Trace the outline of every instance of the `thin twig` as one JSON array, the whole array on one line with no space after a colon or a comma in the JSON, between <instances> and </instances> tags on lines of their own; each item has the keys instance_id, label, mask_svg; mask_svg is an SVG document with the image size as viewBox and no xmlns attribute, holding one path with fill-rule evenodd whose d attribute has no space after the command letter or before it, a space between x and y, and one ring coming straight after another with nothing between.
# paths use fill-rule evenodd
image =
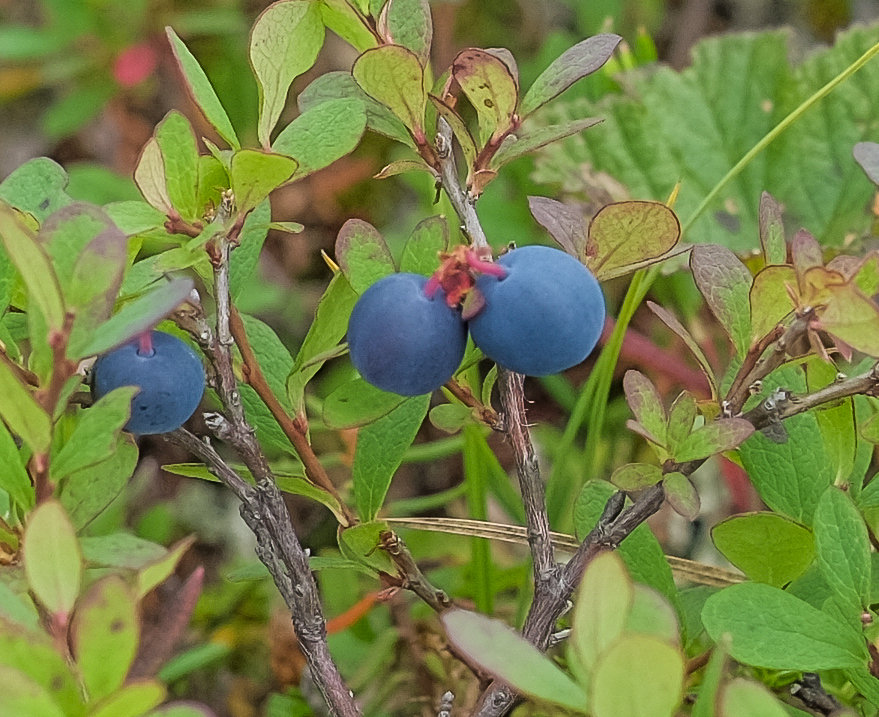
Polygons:
<instances>
[{"instance_id":1,"label":"thin twig","mask_svg":"<svg viewBox=\"0 0 879 717\"><path fill-rule=\"evenodd\" d=\"M314 452L302 427L289 415L272 390L265 378L255 354L246 335L245 327L240 315L233 305L230 312L230 330L244 361L244 376L248 383L256 392L269 410L281 429L290 441L303 463L307 478L316 486L324 490L334 497L340 506L346 521L345 527L356 524L357 518L351 509L344 501Z\"/></svg>"}]
</instances>

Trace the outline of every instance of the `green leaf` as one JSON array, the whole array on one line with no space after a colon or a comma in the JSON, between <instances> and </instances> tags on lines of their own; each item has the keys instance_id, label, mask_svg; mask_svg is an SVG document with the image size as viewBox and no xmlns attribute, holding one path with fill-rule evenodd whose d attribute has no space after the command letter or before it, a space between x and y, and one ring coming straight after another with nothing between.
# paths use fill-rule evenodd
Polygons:
<instances>
[{"instance_id":1,"label":"green leaf","mask_svg":"<svg viewBox=\"0 0 879 717\"><path fill-rule=\"evenodd\" d=\"M641 201L625 201L606 205L590 220L588 240L583 254L579 257L599 280L605 280L629 273L635 267L644 266L644 262L652 262L665 254L678 243L681 233L681 227L676 215L668 206L659 202Z\"/></svg>"},{"instance_id":2,"label":"green leaf","mask_svg":"<svg viewBox=\"0 0 879 717\"><path fill-rule=\"evenodd\" d=\"M342 384L328 395L323 404L323 419L325 424L332 429L344 429L365 426L381 418L404 402L406 398L396 393L388 392L373 386L361 378L356 378Z\"/></svg>"},{"instance_id":3,"label":"green leaf","mask_svg":"<svg viewBox=\"0 0 879 717\"><path fill-rule=\"evenodd\" d=\"M39 157L30 160L19 166L0 183L0 200L35 217L40 223L53 213L74 201L65 191L68 185L68 176L66 171L54 161L46 157Z\"/></svg>"},{"instance_id":4,"label":"green leaf","mask_svg":"<svg viewBox=\"0 0 879 717\"><path fill-rule=\"evenodd\" d=\"M814 539L811 532L805 527L778 514L767 512L760 512L734 516L715 525L710 532L716 547L730 562L741 570L751 580L765 583L781 588L801 575L811 563L815 553Z\"/></svg>"},{"instance_id":5,"label":"green leaf","mask_svg":"<svg viewBox=\"0 0 879 717\"><path fill-rule=\"evenodd\" d=\"M350 314L357 297L344 275L337 273L333 277L318 304L314 318L296 356L293 368L287 381L287 395L296 414L304 414L304 393L306 385L320 369L327 359L330 352L335 349L345 334Z\"/></svg>"},{"instance_id":6,"label":"green leaf","mask_svg":"<svg viewBox=\"0 0 879 717\"><path fill-rule=\"evenodd\" d=\"M858 445L854 404L852 399L848 398L835 405L827 405L814 412L823 440L825 448L834 470L834 483L838 485L847 485L852 477L858 450ZM817 357L813 357L805 364L808 390L812 392L829 386L837 380L837 368L833 363L824 361ZM857 497L862 475L853 479L852 486L853 491L852 498Z\"/></svg>"},{"instance_id":7,"label":"green leaf","mask_svg":"<svg viewBox=\"0 0 879 717\"><path fill-rule=\"evenodd\" d=\"M30 515L26 526L23 543L25 571L29 587L40 602L49 612L64 619L69 615L79 594L82 576L82 558L73 525L61 504L55 500L49 500L40 504Z\"/></svg>"},{"instance_id":8,"label":"green leaf","mask_svg":"<svg viewBox=\"0 0 879 717\"><path fill-rule=\"evenodd\" d=\"M451 70L452 77L457 81L466 97L477 113L479 126L480 144L496 143L516 125L516 108L518 101L518 87L517 82L506 63L495 55L480 49L470 48L460 52L453 62Z\"/></svg>"},{"instance_id":9,"label":"green leaf","mask_svg":"<svg viewBox=\"0 0 879 717\"><path fill-rule=\"evenodd\" d=\"M5 713L11 717L15 715L27 715L31 717L68 717L51 696L48 690L15 668L0 665L0 689L3 695L3 708Z\"/></svg>"},{"instance_id":10,"label":"green leaf","mask_svg":"<svg viewBox=\"0 0 879 717\"><path fill-rule=\"evenodd\" d=\"M727 248L716 245L705 244L695 246L691 254L690 265L695 282L715 317L724 329L740 357L746 354L751 343L751 329L749 296L752 282L751 274L741 261Z\"/></svg>"},{"instance_id":11,"label":"green leaf","mask_svg":"<svg viewBox=\"0 0 879 717\"><path fill-rule=\"evenodd\" d=\"M259 257L266 238L271 220L271 210L270 201L266 199L260 203L251 211L246 216L239 239L239 245L231 255L229 272L230 290L233 300L237 300L250 285L258 265Z\"/></svg>"},{"instance_id":12,"label":"green leaf","mask_svg":"<svg viewBox=\"0 0 879 717\"><path fill-rule=\"evenodd\" d=\"M45 632L27 629L23 629L20 625L0 619L0 667L17 669L25 676L44 689L56 704L64 709L67 715L82 715L84 712L77 682L64 658L56 650ZM5 692L3 706L7 706ZM20 713L31 715L31 711Z\"/></svg>"},{"instance_id":13,"label":"green leaf","mask_svg":"<svg viewBox=\"0 0 879 717\"><path fill-rule=\"evenodd\" d=\"M634 599L626 621L624 632L650 635L671 644L679 645L681 640L680 627L676 613L672 606L656 590L640 584L634 584Z\"/></svg>"},{"instance_id":14,"label":"green leaf","mask_svg":"<svg viewBox=\"0 0 879 717\"><path fill-rule=\"evenodd\" d=\"M750 294L750 311L752 318L752 340L757 340L764 337L787 317L795 307L786 287L796 287L797 283L795 271L792 266L784 266L767 266L754 277L753 284Z\"/></svg>"},{"instance_id":15,"label":"green leaf","mask_svg":"<svg viewBox=\"0 0 879 717\"><path fill-rule=\"evenodd\" d=\"M742 464L762 499L772 510L786 515L807 526L811 526L815 507L833 479L831 462L828 460L816 419L810 412L786 418L784 424L788 437L785 443L775 443L760 432L755 432L739 449ZM806 384L801 371L795 367L785 367L774 372L763 382L765 397L779 386L798 394L806 391Z\"/></svg>"},{"instance_id":16,"label":"green leaf","mask_svg":"<svg viewBox=\"0 0 879 717\"><path fill-rule=\"evenodd\" d=\"M258 138L263 147L270 146L270 136L286 103L287 94L293 80L312 66L324 41L324 28L319 3L311 0L279 0L264 10L256 20L251 31L249 58L259 88L260 106L258 129Z\"/></svg>"},{"instance_id":17,"label":"green leaf","mask_svg":"<svg viewBox=\"0 0 879 717\"><path fill-rule=\"evenodd\" d=\"M377 45L377 39L374 33L370 30L369 22L355 5L347 0L323 0L320 5L323 22L332 31L355 48L358 53Z\"/></svg>"},{"instance_id":18,"label":"green leaf","mask_svg":"<svg viewBox=\"0 0 879 717\"><path fill-rule=\"evenodd\" d=\"M104 353L123 344L134 337L152 328L188 297L195 284L188 278L175 278L156 287L152 290L125 304L120 311L100 326L93 337L84 337L75 344L71 344L68 350L68 356L79 358Z\"/></svg>"},{"instance_id":19,"label":"green leaf","mask_svg":"<svg viewBox=\"0 0 879 717\"><path fill-rule=\"evenodd\" d=\"M379 549L383 534L389 531L387 523L376 521L361 523L343 530L339 534L339 548L344 558L369 567L374 571L381 571L393 575L398 572L386 551Z\"/></svg>"},{"instance_id":20,"label":"green leaf","mask_svg":"<svg viewBox=\"0 0 879 717\"><path fill-rule=\"evenodd\" d=\"M634 587L621 558L611 551L598 555L586 568L576 601L572 625L571 648L587 673L591 673L601 656L622 634L634 600Z\"/></svg>"},{"instance_id":21,"label":"green leaf","mask_svg":"<svg viewBox=\"0 0 879 717\"><path fill-rule=\"evenodd\" d=\"M183 556L195 542L195 536L191 535L178 541L168 549L164 556L158 558L140 568L137 577L136 593L138 600L142 599L152 590L167 579L174 572Z\"/></svg>"},{"instance_id":22,"label":"green leaf","mask_svg":"<svg viewBox=\"0 0 879 717\"><path fill-rule=\"evenodd\" d=\"M457 609L452 609L442 614L441 618L449 639L456 648L470 659L515 689L532 697L582 712L586 705L586 696L582 689L558 668L551 660L504 623L473 612Z\"/></svg>"},{"instance_id":23,"label":"green leaf","mask_svg":"<svg viewBox=\"0 0 879 717\"><path fill-rule=\"evenodd\" d=\"M702 676L702 681L692 710L691 717L715 717L717 698L722 678L726 670L728 661L727 647L725 642L719 642L714 648Z\"/></svg>"},{"instance_id":24,"label":"green leaf","mask_svg":"<svg viewBox=\"0 0 879 717\"><path fill-rule=\"evenodd\" d=\"M244 214L250 211L263 201L272 191L290 180L299 165L295 159L266 151L247 149L242 149L233 154L230 167L231 183L238 212ZM290 0L290 2L303 2L306 0Z\"/></svg>"},{"instance_id":25,"label":"green leaf","mask_svg":"<svg viewBox=\"0 0 879 717\"><path fill-rule=\"evenodd\" d=\"M412 443L426 415L430 396L424 395L407 399L384 416L359 430L355 449L352 476L355 504L361 520L368 521L375 518L382 506L393 475L402 461L404 453Z\"/></svg>"},{"instance_id":26,"label":"green leaf","mask_svg":"<svg viewBox=\"0 0 879 717\"><path fill-rule=\"evenodd\" d=\"M576 81L601 68L610 58L622 38L617 35L607 33L598 35L585 39L567 50L547 67L534 82L523 98L519 111L523 118L560 94Z\"/></svg>"},{"instance_id":27,"label":"green leaf","mask_svg":"<svg viewBox=\"0 0 879 717\"><path fill-rule=\"evenodd\" d=\"M389 249L382 236L371 224L359 219L348 219L339 230L335 245L335 255L341 269L353 290L360 294L379 279L395 271L395 266Z\"/></svg>"},{"instance_id":28,"label":"green leaf","mask_svg":"<svg viewBox=\"0 0 879 717\"><path fill-rule=\"evenodd\" d=\"M862 694L869 700L872 705L879 704L879 680L874 676L870 672L864 665L858 668L845 670L845 675L857 689Z\"/></svg>"},{"instance_id":29,"label":"green leaf","mask_svg":"<svg viewBox=\"0 0 879 717\"><path fill-rule=\"evenodd\" d=\"M80 412L77 417L77 421L72 433L52 460L51 471L53 479L57 481L75 472L104 461L115 453L118 436L130 416L131 402L139 388L132 386L126 386L114 390L102 397L91 407Z\"/></svg>"},{"instance_id":30,"label":"green leaf","mask_svg":"<svg viewBox=\"0 0 879 717\"><path fill-rule=\"evenodd\" d=\"M184 81L196 104L210 124L216 129L221 138L231 147L236 150L241 147L228 116L207 76L197 61L182 41L170 27L166 27L166 32L174 54L183 74Z\"/></svg>"},{"instance_id":31,"label":"green leaf","mask_svg":"<svg viewBox=\"0 0 879 717\"><path fill-rule=\"evenodd\" d=\"M690 392L685 390L678 395L673 402L668 412L668 422L666 430L666 443L670 451L674 454L677 447L684 443L693 431L694 423L698 414L696 400Z\"/></svg>"},{"instance_id":32,"label":"green leaf","mask_svg":"<svg viewBox=\"0 0 879 717\"><path fill-rule=\"evenodd\" d=\"M691 521L695 520L699 514L701 503L698 493L690 478L677 471L673 471L666 474L664 484L665 499L672 508L683 517Z\"/></svg>"},{"instance_id":33,"label":"green leaf","mask_svg":"<svg viewBox=\"0 0 879 717\"><path fill-rule=\"evenodd\" d=\"M0 490L5 491L16 505L25 513L34 506L35 498L34 489L20 453L11 434L4 423L0 420ZM4 371L0 367L0 372Z\"/></svg>"},{"instance_id":34,"label":"green leaf","mask_svg":"<svg viewBox=\"0 0 879 717\"><path fill-rule=\"evenodd\" d=\"M12 432L17 435L36 453L45 453L50 446L52 431L51 418L38 404L29 390L14 372L7 359L0 357L0 394L4 399L0 404L0 415Z\"/></svg>"},{"instance_id":35,"label":"green leaf","mask_svg":"<svg viewBox=\"0 0 879 717\"><path fill-rule=\"evenodd\" d=\"M411 132L417 142L425 142L424 117L427 100L427 89L424 70L415 54L406 48L396 45L384 45L365 51L355 62L352 69L352 74L356 82L365 93L389 109Z\"/></svg>"},{"instance_id":36,"label":"green leaf","mask_svg":"<svg viewBox=\"0 0 879 717\"><path fill-rule=\"evenodd\" d=\"M22 216L8 205L0 201L0 239L8 257L17 269L28 291L29 296L39 308L46 320L50 329L60 329L64 321L65 308L57 277L48 256L33 232L24 222Z\"/></svg>"},{"instance_id":37,"label":"green leaf","mask_svg":"<svg viewBox=\"0 0 879 717\"><path fill-rule=\"evenodd\" d=\"M113 502L127 484L137 464L138 458L138 450L134 439L128 434L121 434L117 440L115 450L111 456L102 462L73 473L61 483L59 499L77 530L84 527Z\"/></svg>"},{"instance_id":38,"label":"green leaf","mask_svg":"<svg viewBox=\"0 0 879 717\"><path fill-rule=\"evenodd\" d=\"M868 296L864 295L857 286L852 283L828 287L830 295L822 311L820 311L816 327L826 331L855 349L874 357L879 357L879 309Z\"/></svg>"},{"instance_id":39,"label":"green leaf","mask_svg":"<svg viewBox=\"0 0 879 717\"><path fill-rule=\"evenodd\" d=\"M418 58L421 65L426 68L429 63L433 28L430 7L427 0L388 0L379 16L377 25L379 33L387 43L403 46L411 50Z\"/></svg>"},{"instance_id":40,"label":"green leaf","mask_svg":"<svg viewBox=\"0 0 879 717\"><path fill-rule=\"evenodd\" d=\"M400 119L396 117L388 107L368 95L356 82L349 71L333 71L319 76L301 92L297 99L300 111L304 113L321 104L336 99L359 99L364 103L367 119L367 126L373 131L410 146L414 146L412 139Z\"/></svg>"},{"instance_id":41,"label":"green leaf","mask_svg":"<svg viewBox=\"0 0 879 717\"><path fill-rule=\"evenodd\" d=\"M158 705L165 699L166 690L163 684L155 680L134 680L127 683L117 691L105 698L89 713L89 717L141 717L149 710Z\"/></svg>"},{"instance_id":42,"label":"green leaf","mask_svg":"<svg viewBox=\"0 0 879 717\"><path fill-rule=\"evenodd\" d=\"M736 448L754 432L754 427L749 421L739 418L720 418L697 429L688 435L674 451L675 460L681 463L694 460L700 460L716 454Z\"/></svg>"},{"instance_id":43,"label":"green leaf","mask_svg":"<svg viewBox=\"0 0 879 717\"><path fill-rule=\"evenodd\" d=\"M610 647L598 663L593 674L590 692L590 700L594 717L672 717L681 701L685 666L680 650L666 642L651 636L643 635L626 635Z\"/></svg>"},{"instance_id":44,"label":"green leaf","mask_svg":"<svg viewBox=\"0 0 879 717\"><path fill-rule=\"evenodd\" d=\"M164 160L160 146L156 138L152 136L143 147L134 172L134 180L141 193L148 204L164 215L169 214L172 210L172 201L168 192Z\"/></svg>"},{"instance_id":45,"label":"green leaf","mask_svg":"<svg viewBox=\"0 0 879 717\"><path fill-rule=\"evenodd\" d=\"M579 133L601 122L601 118L586 118L575 120L562 124L537 127L521 134L509 135L503 142L498 151L491 160L490 167L496 170L514 160L549 144Z\"/></svg>"},{"instance_id":46,"label":"green leaf","mask_svg":"<svg viewBox=\"0 0 879 717\"><path fill-rule=\"evenodd\" d=\"M126 532L119 532L106 535L92 536L87 536L80 538L80 545L84 559L90 567L106 567L123 568L137 570L149 563L165 556L168 552L163 546Z\"/></svg>"},{"instance_id":47,"label":"green leaf","mask_svg":"<svg viewBox=\"0 0 879 717\"><path fill-rule=\"evenodd\" d=\"M765 265L784 265L787 260L787 249L782 216L782 207L769 193L764 191L761 195L759 210L759 229L760 241L764 259Z\"/></svg>"},{"instance_id":48,"label":"green leaf","mask_svg":"<svg viewBox=\"0 0 879 717\"><path fill-rule=\"evenodd\" d=\"M666 433L667 419L666 412L657 389L647 377L635 370L628 370L624 376L623 385L627 402L638 422L654 440L659 445L663 444Z\"/></svg>"},{"instance_id":49,"label":"green leaf","mask_svg":"<svg viewBox=\"0 0 879 717\"><path fill-rule=\"evenodd\" d=\"M870 556L870 542L867 529L863 519L851 499L842 491L834 486L830 486L821 497L815 510L814 519L815 546L818 567L822 576L834 594L844 614L856 617L870 604L871 567Z\"/></svg>"},{"instance_id":50,"label":"green leaf","mask_svg":"<svg viewBox=\"0 0 879 717\"><path fill-rule=\"evenodd\" d=\"M691 217L709 189L715 186L739 158L757 144L782 118L855 61L875 43L875 27L859 27L838 35L832 48L810 54L802 66L791 68L788 33L776 31L748 34L730 34L705 40L694 47L692 64L680 74L668 68L641 68L626 73L621 79L629 91L606 100L600 111L607 121L582 137L554 145L540 153L535 180L550 183L564 181L568 191L579 191L588 180L583 167L608 174L624 184L632 196L665 198L679 181L682 187L675 206L681 217ZM832 98L803 115L723 189L706 211L688 227L688 236L743 252L755 248L758 225L757 197L766 189L782 202L791 221L810 228L825 243L841 247L848 232L859 234L869 221L862 210L873 189L851 157L851 147L860 140L876 138L870 88L879 83L879 66L869 62L853 79L834 89ZM594 113L594 105L585 101L557 102L547 111L547 121L560 122Z\"/></svg>"},{"instance_id":51,"label":"green leaf","mask_svg":"<svg viewBox=\"0 0 879 717\"><path fill-rule=\"evenodd\" d=\"M244 325L246 335L268 384L274 394L282 404L286 403L285 396L285 386L286 380L293 366L293 359L290 354L273 329L265 323L254 317L242 313L241 318Z\"/></svg>"},{"instance_id":52,"label":"green leaf","mask_svg":"<svg viewBox=\"0 0 879 717\"><path fill-rule=\"evenodd\" d=\"M615 469L609 481L621 490L628 491L642 490L661 481L664 473L660 467L652 464L634 463L628 463Z\"/></svg>"},{"instance_id":53,"label":"green leaf","mask_svg":"<svg viewBox=\"0 0 879 717\"><path fill-rule=\"evenodd\" d=\"M787 717L788 713L782 705L763 685L741 678L737 678L726 684L720 692L718 717L737 717L741 715L747 715L751 717Z\"/></svg>"},{"instance_id":54,"label":"green leaf","mask_svg":"<svg viewBox=\"0 0 879 717\"><path fill-rule=\"evenodd\" d=\"M457 403L449 403L435 406L429 412L429 421L437 429L450 434L456 433L469 424L473 424L473 410L469 407L465 405Z\"/></svg>"},{"instance_id":55,"label":"green leaf","mask_svg":"<svg viewBox=\"0 0 879 717\"><path fill-rule=\"evenodd\" d=\"M203 208L198 206L197 201L199 166L199 158L195 135L188 119L178 111L172 109L156 127L154 135L162 156L166 189L171 205L185 219L191 221L200 218Z\"/></svg>"},{"instance_id":56,"label":"green leaf","mask_svg":"<svg viewBox=\"0 0 879 717\"><path fill-rule=\"evenodd\" d=\"M354 150L360 142L366 127L367 117L364 102L355 98L329 100L314 106L301 114L283 129L272 144L273 151L297 159L298 166L292 178L299 179L326 167Z\"/></svg>"},{"instance_id":57,"label":"green leaf","mask_svg":"<svg viewBox=\"0 0 879 717\"><path fill-rule=\"evenodd\" d=\"M135 657L139 640L139 621L136 597L122 578L116 575L111 575L93 584L79 602L72 628L72 650L90 701L94 703L111 694L121 686Z\"/></svg>"},{"instance_id":58,"label":"green leaf","mask_svg":"<svg viewBox=\"0 0 879 717\"><path fill-rule=\"evenodd\" d=\"M421 221L413 230L404 246L400 261L400 271L420 274L426 276L430 276L438 269L440 262L439 254L447 250L449 246L449 233L446 218L442 216L432 216Z\"/></svg>"},{"instance_id":59,"label":"green leaf","mask_svg":"<svg viewBox=\"0 0 879 717\"><path fill-rule=\"evenodd\" d=\"M731 636L730 655L735 659L748 665L772 669L812 671L862 666L868 658L863 640L856 630L788 593L761 583L742 583L725 588L707 599L701 616L709 635L717 642L725 633Z\"/></svg>"},{"instance_id":60,"label":"green leaf","mask_svg":"<svg viewBox=\"0 0 879 717\"><path fill-rule=\"evenodd\" d=\"M464 160L464 165L470 172L475 168L478 151L475 141L466 123L457 111L431 93L428 98L439 116L443 118L450 126L454 136L458 141ZM388 175L385 169L379 174L383 177Z\"/></svg>"}]
</instances>

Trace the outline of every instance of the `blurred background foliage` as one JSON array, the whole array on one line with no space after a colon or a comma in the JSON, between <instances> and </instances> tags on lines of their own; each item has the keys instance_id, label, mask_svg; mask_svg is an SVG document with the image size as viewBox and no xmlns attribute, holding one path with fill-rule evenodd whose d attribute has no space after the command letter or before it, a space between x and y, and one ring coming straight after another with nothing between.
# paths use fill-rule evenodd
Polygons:
<instances>
[{"instance_id":1,"label":"blurred background foliage","mask_svg":"<svg viewBox=\"0 0 879 717\"><path fill-rule=\"evenodd\" d=\"M246 57L249 27L267 3L254 0L0 0L0 179L34 156L49 155L68 169L72 197L99 203L138 197L131 175L140 151L158 121L172 108L183 110L200 133L210 131L186 95L165 38L164 26L171 25L203 64L243 142L255 143L257 92ZM249 535L239 520L233 498L212 485L163 473L159 465L188 460L159 439L147 439L138 471L128 490L88 530L95 535L125 528L164 545L194 532L200 538L178 571L184 577L199 563L207 567L206 588L193 619L191 645L162 671L174 694L208 702L221 716L312 714L293 631L271 584L255 564ZM525 87L561 52L586 36L607 30L622 34L629 48L608 71L598 73L570 88L554 112L599 114L627 103L633 89L616 72L639 67L648 74L657 60L679 71L690 64L692 47L703 37L736 31L785 27L786 52L799 59L851 24L879 18L878 0L464 0L434 1L433 62L439 75L461 48L503 46L514 52ZM372 222L397 250L419 220L438 211L431 179L417 172L375 182L373 175L397 156L398 148L382 137L369 135L353 154L273 195L273 218L305 224L302 234L271 233L261 259L260 276L242 296L238 307L267 321L291 350L298 348L329 275L320 250L331 252L338 227L351 216ZM378 603L380 585L366 575L331 567L318 573L330 621L331 645L353 689L364 696L367 714L432 714L434 695L454 685L463 667L444 653L425 606L403 595ZM528 210L527 195L544 195L587 203L620 194L651 200L649 184L633 186L607 152L574 140L509 165L489 187L479 204L480 217L494 245L548 241ZM447 437L428 424L395 478L387 514L468 515L460 454L462 436ZM704 513L692 526L664 510L651 525L670 553L716 561L705 527L733 511L755 508L757 499L732 466L713 463L697 475ZM406 540L432 580L458 598L473 597L471 539L407 531ZM543 457L549 465L589 364L529 386L530 416ZM705 391L695 371L679 359L681 349L646 311L632 323L647 348L623 356L620 369L636 365L667 391L676 386ZM717 366L729 347L705 314L689 275L671 273L656 284L651 298L676 310ZM491 594L496 612L519 624L528 605L526 550L494 545L492 549ZM629 413L617 389L608 408L608 432L592 465L606 466L631 460L644 447L622 428ZM290 497L298 532L315 553L331 555L336 541L332 517L317 505ZM341 482L350 463L355 438L313 426L316 450ZM295 83L291 97L324 71L350 68L354 50L330 34L316 66ZM554 470L554 479L582 482L582 457L573 449ZM345 360L330 365L320 383L323 394L351 374ZM487 517L511 523L520 517L495 494ZM612 283L605 288L612 308L626 287ZM502 467L509 468L506 446L491 438ZM730 70L729 83L751 82ZM285 119L295 116L295 102L290 101ZM871 241L864 210L864 241ZM766 76L778 67L756 68ZM601 178L582 174L587 166ZM655 158L642 156L642 169Z\"/></svg>"}]
</instances>

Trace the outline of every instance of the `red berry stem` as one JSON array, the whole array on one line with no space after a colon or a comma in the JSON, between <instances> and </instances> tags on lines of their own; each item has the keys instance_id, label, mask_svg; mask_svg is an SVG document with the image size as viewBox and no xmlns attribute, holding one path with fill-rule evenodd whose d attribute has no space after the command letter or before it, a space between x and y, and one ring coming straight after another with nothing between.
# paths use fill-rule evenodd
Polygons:
<instances>
[{"instance_id":1,"label":"red berry stem","mask_svg":"<svg viewBox=\"0 0 879 717\"><path fill-rule=\"evenodd\" d=\"M154 350L151 331L147 331L138 335L138 347L137 354L143 356L151 356L154 352Z\"/></svg>"}]
</instances>

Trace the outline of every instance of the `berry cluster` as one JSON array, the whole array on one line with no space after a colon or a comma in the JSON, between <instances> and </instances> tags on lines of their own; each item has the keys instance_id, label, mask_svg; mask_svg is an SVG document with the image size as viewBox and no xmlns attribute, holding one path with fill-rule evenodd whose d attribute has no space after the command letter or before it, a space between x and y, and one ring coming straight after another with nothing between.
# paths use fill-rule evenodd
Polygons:
<instances>
[{"instance_id":1,"label":"berry cluster","mask_svg":"<svg viewBox=\"0 0 879 717\"><path fill-rule=\"evenodd\" d=\"M348 343L352 362L365 380L382 389L404 395L416 395L433 391L451 378L463 358L468 330L474 342L486 356L508 370L534 376L557 373L583 361L596 345L604 323L605 303L597 280L579 261L562 251L542 246L527 246L510 251L493 263L480 260L471 250L451 255L430 280L416 274L398 273L379 280L363 293L354 307L348 326Z\"/></svg>"},{"instance_id":2,"label":"berry cluster","mask_svg":"<svg viewBox=\"0 0 879 717\"><path fill-rule=\"evenodd\" d=\"M137 386L140 390L132 400L131 417L126 426L126 430L141 435L165 433L180 427L193 413L200 403L205 387L205 373L200 359L186 343L168 333L151 331L130 342L99 357L92 370L92 389L95 401L114 389L123 386Z\"/></svg>"}]
</instances>

